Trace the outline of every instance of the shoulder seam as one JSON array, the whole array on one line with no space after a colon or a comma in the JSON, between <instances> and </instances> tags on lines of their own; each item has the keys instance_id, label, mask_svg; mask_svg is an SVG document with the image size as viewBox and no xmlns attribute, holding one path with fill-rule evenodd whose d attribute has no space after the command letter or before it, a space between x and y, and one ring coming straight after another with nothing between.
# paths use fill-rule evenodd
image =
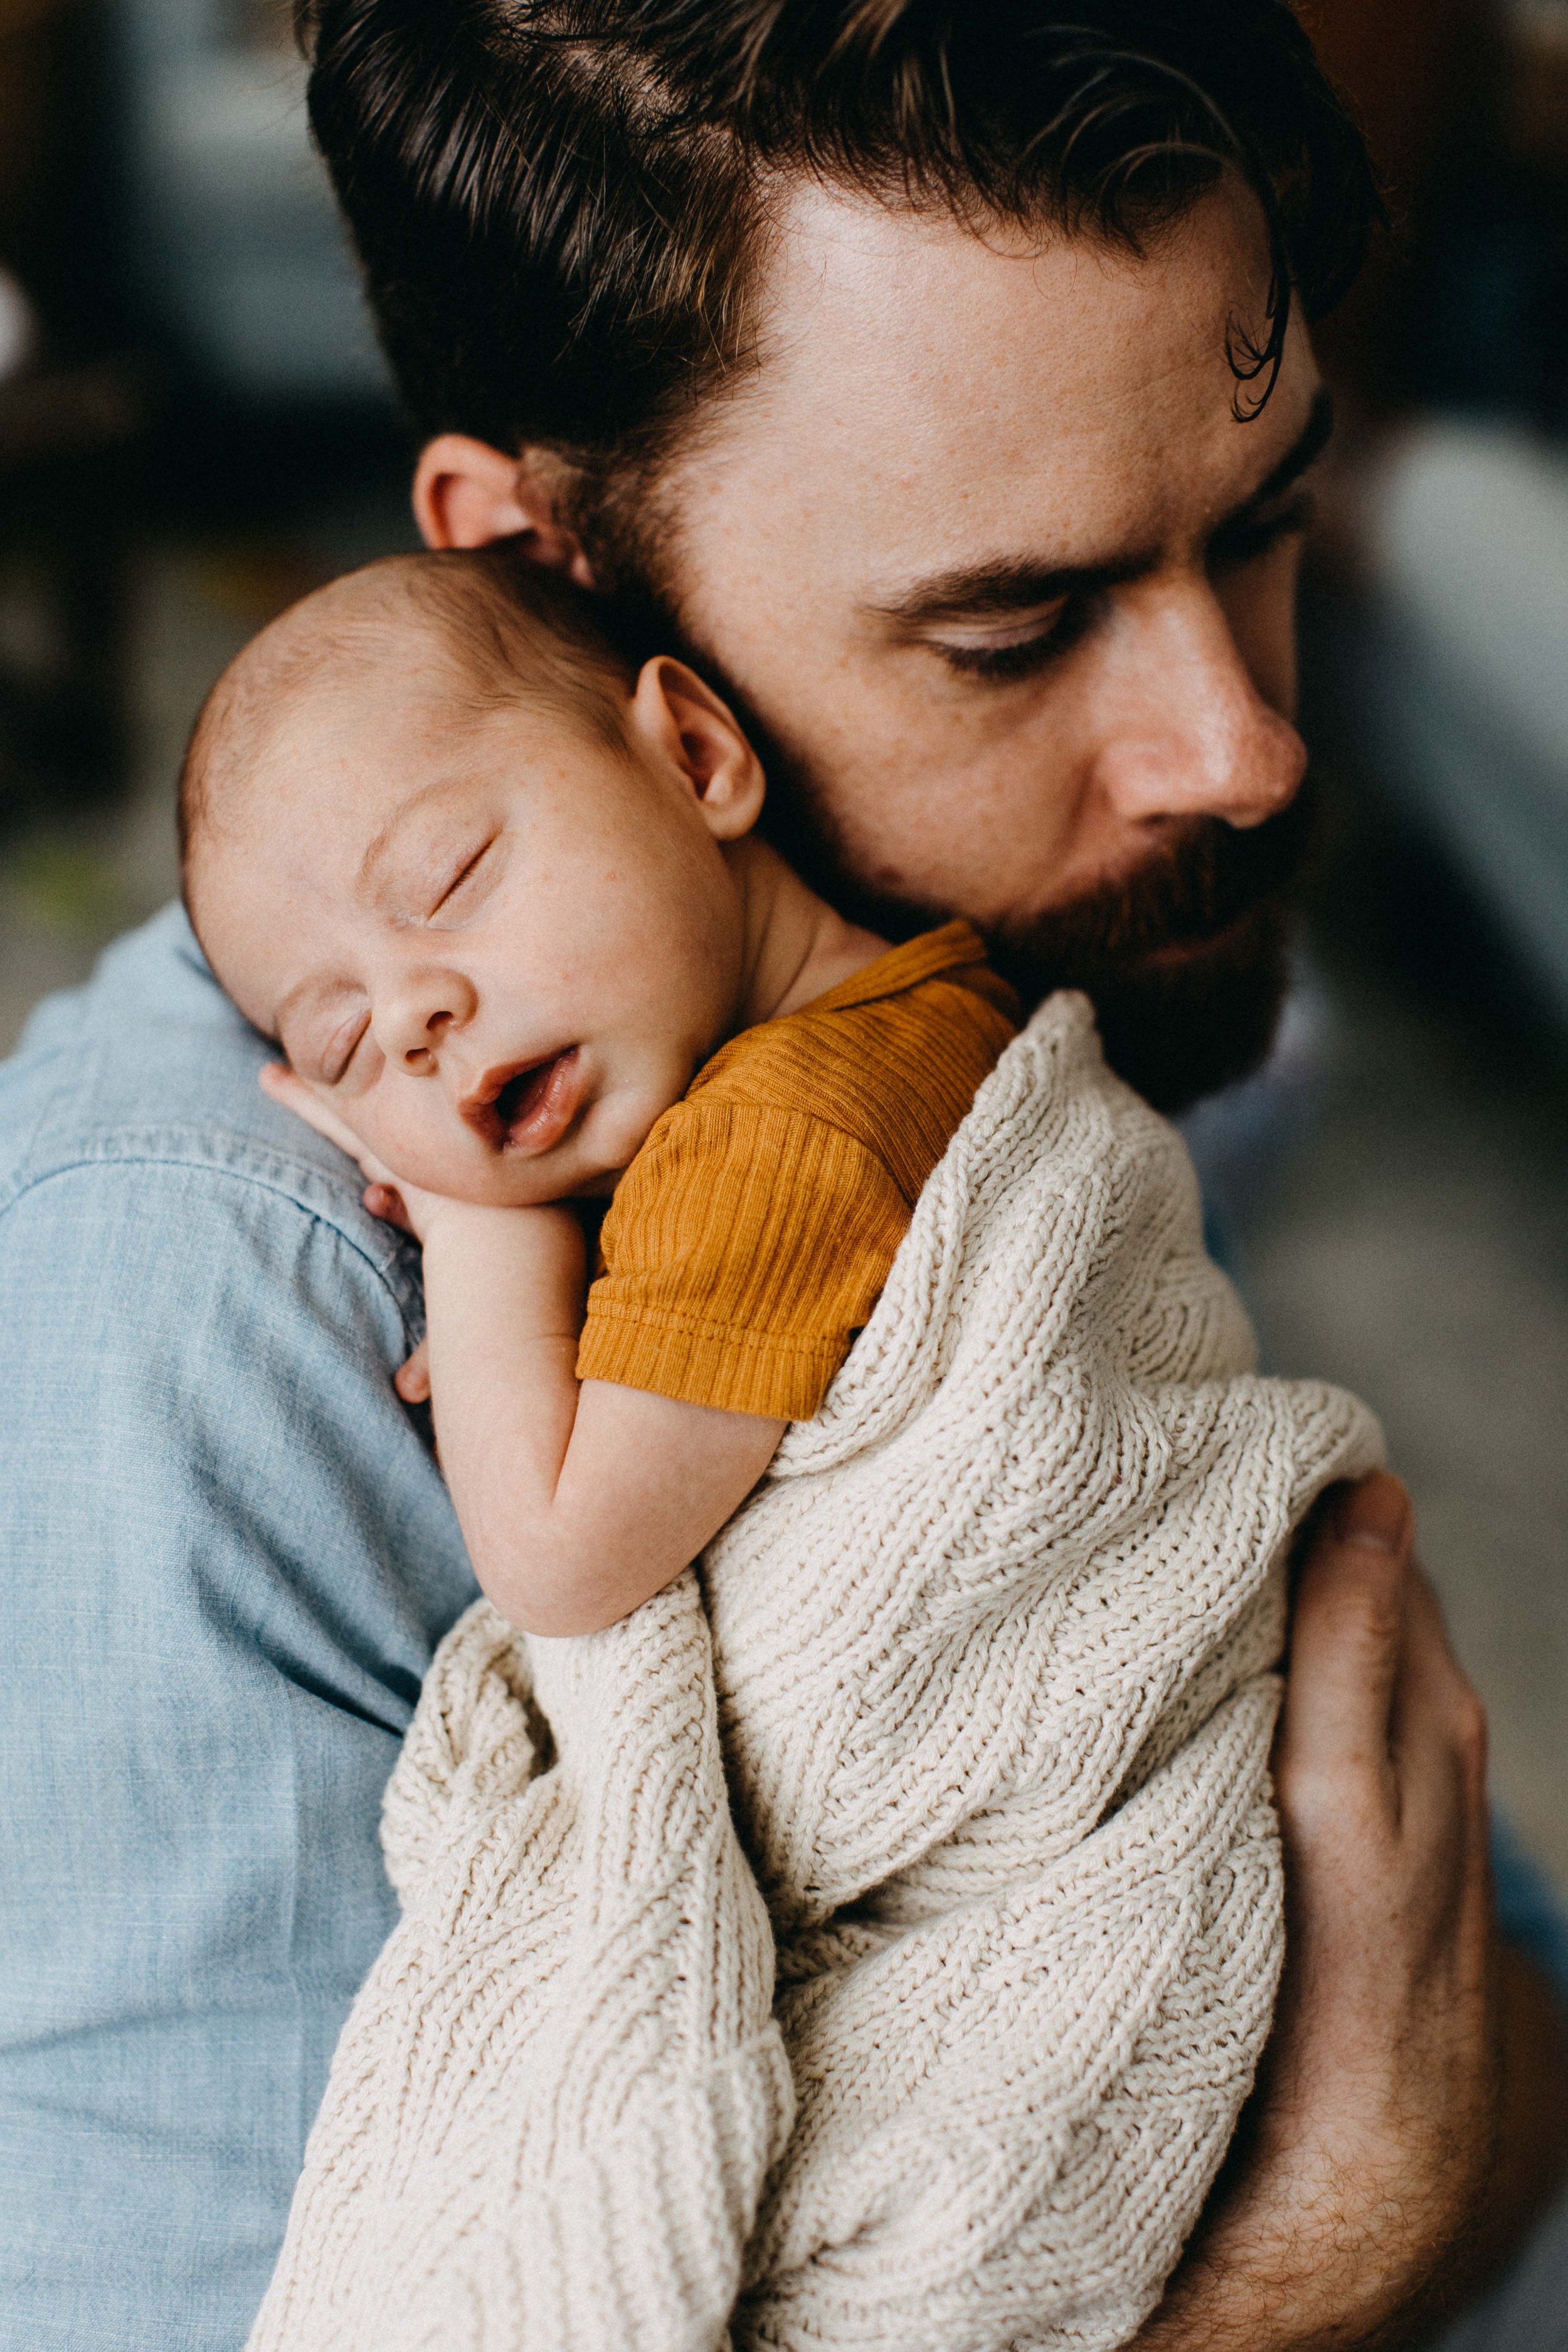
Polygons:
<instances>
[{"instance_id":1,"label":"shoulder seam","mask_svg":"<svg viewBox=\"0 0 1568 2352\"><path fill-rule=\"evenodd\" d=\"M87 1154L58 1161L23 1181L0 1201L0 1220L31 1194L60 1178L78 1173L157 1166L198 1174L266 1192L291 1207L300 1217L331 1232L362 1262L388 1293L406 1328L408 1318L386 1265L379 1263L345 1225L324 1210L303 1201L285 1185L256 1171L221 1165L209 1159L183 1157L171 1153L146 1152L101 1157Z\"/></svg>"}]
</instances>

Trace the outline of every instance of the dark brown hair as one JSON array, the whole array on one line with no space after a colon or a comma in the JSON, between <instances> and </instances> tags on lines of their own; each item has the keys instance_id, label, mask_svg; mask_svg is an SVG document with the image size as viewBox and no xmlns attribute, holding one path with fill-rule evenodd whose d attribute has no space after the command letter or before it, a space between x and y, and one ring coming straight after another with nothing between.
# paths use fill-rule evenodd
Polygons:
<instances>
[{"instance_id":1,"label":"dark brown hair","mask_svg":"<svg viewBox=\"0 0 1568 2352\"><path fill-rule=\"evenodd\" d=\"M1328 83L1288 0L299 0L300 36L311 59L310 119L355 236L384 345L412 422L423 435L458 428L507 449L551 444L597 479L655 462L696 403L746 359L753 291L779 191L801 174L966 221L1052 222L1133 248L1231 171L1254 191L1267 222L1275 274L1265 319L1232 331L1238 414L1255 413L1271 389L1294 297L1314 315L1331 304L1358 269L1380 203L1363 139Z\"/></svg>"}]
</instances>

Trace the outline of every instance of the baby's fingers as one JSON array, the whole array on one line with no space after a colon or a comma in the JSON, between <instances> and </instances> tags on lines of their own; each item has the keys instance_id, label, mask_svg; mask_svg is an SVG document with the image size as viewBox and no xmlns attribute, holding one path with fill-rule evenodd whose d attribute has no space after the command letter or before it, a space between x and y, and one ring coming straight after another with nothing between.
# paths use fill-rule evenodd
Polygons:
<instances>
[{"instance_id":1,"label":"baby's fingers","mask_svg":"<svg viewBox=\"0 0 1568 2352\"><path fill-rule=\"evenodd\" d=\"M363 1206L368 1213L417 1238L416 1231L400 1191L391 1183L378 1180L367 1184L362 1198Z\"/></svg>"},{"instance_id":2,"label":"baby's fingers","mask_svg":"<svg viewBox=\"0 0 1568 2352\"><path fill-rule=\"evenodd\" d=\"M394 1383L396 1392L403 1401L411 1404L424 1403L429 1400L431 1390L427 1340L422 1340L405 1362L395 1375Z\"/></svg>"}]
</instances>

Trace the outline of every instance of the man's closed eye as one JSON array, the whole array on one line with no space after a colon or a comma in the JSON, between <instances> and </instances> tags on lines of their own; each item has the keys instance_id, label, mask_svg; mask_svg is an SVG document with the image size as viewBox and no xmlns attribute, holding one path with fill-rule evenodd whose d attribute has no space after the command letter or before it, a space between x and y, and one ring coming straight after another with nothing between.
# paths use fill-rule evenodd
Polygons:
<instances>
[{"instance_id":1,"label":"man's closed eye","mask_svg":"<svg viewBox=\"0 0 1568 2352\"><path fill-rule=\"evenodd\" d=\"M1221 527L1208 545L1207 562L1211 574L1236 571L1268 556L1288 541L1304 536L1311 528L1317 516L1317 502L1311 492L1303 489L1284 508L1268 516L1240 518Z\"/></svg>"},{"instance_id":2,"label":"man's closed eye","mask_svg":"<svg viewBox=\"0 0 1568 2352\"><path fill-rule=\"evenodd\" d=\"M957 635L927 641L952 670L984 680L1006 681L1034 675L1064 656L1081 640L1096 618L1100 599L1092 594L1064 595L1038 613Z\"/></svg>"}]
</instances>

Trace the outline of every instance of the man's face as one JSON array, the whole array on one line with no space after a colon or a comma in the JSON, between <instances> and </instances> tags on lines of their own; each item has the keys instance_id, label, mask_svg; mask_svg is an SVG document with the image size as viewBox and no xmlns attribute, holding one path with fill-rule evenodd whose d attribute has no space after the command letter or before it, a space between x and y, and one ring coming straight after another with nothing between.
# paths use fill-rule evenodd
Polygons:
<instances>
[{"instance_id":1,"label":"man's face","mask_svg":"<svg viewBox=\"0 0 1568 2352\"><path fill-rule=\"evenodd\" d=\"M1227 185L1134 257L1083 237L991 235L810 187L789 205L766 272L757 367L702 412L645 510L633 551L690 648L720 678L765 750L780 843L846 910L905 933L940 914L970 916L1026 995L1076 983L1094 995L1111 1059L1153 1099L1172 1108L1251 1067L1268 1045L1284 982L1283 926L1276 895L1300 854L1305 752L1294 728L1294 604L1307 467L1329 421L1305 329L1294 320L1277 387L1255 422L1239 423L1229 349L1262 329L1268 260L1257 205ZM470 540L532 521L539 500L443 509L430 488L447 460L430 451L420 508L432 536ZM533 522L544 560L571 561L563 535Z\"/></svg>"},{"instance_id":2,"label":"man's face","mask_svg":"<svg viewBox=\"0 0 1568 2352\"><path fill-rule=\"evenodd\" d=\"M757 373L709 417L660 489L661 583L690 644L721 675L769 745L814 834L818 877L884 920L959 911L975 919L1026 991L1080 980L1096 993L1113 1051L1146 1091L1173 1102L1254 1061L1270 1032L1282 968L1278 908L1258 909L1294 861L1305 754L1295 727L1294 598L1304 506L1300 472L1327 423L1306 332L1294 323L1278 389L1256 422L1238 424L1226 337L1261 324L1267 264L1255 205L1220 192L1138 259L1082 239L982 239L955 226L814 191L795 202L771 272Z\"/></svg>"}]
</instances>

